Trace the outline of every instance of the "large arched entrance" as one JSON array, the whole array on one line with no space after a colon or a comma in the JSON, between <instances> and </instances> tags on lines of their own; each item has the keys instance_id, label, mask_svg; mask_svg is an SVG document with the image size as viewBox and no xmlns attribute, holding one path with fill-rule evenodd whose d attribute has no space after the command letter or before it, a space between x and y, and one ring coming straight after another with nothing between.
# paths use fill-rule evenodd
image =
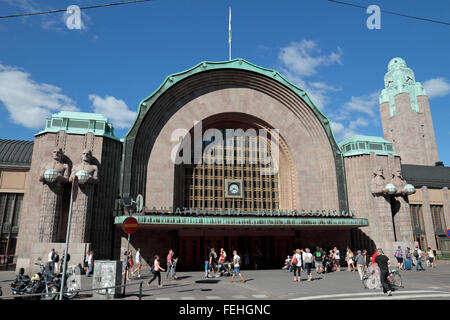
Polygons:
<instances>
[{"instance_id":1,"label":"large arched entrance","mask_svg":"<svg viewBox=\"0 0 450 320\"><path fill-rule=\"evenodd\" d=\"M147 211L136 219L143 225L134 237L135 247L145 248L147 254L163 254L172 247L182 260L179 267L201 269L210 247L218 249L224 247L230 255L232 249L238 249L242 257L248 255L253 266L256 260L265 266L278 266L295 247L328 244L347 246L350 240L350 228L367 223L353 218L348 214L347 195L342 155L332 134L329 121L311 102L306 92L292 85L274 71L258 67L240 59L217 63L204 62L185 72L169 76L157 91L142 101L137 119L125 139L121 195L134 198L139 194L143 194ZM279 149L276 174L260 175L265 166L250 161L252 140L245 137L250 130L256 130L259 141L264 141L269 155L273 156L272 137L277 137ZM227 142L236 147L243 147L243 164L238 163L239 153L233 150L232 162L223 164L195 162L196 141L200 139L200 159L207 148L217 144L216 135L207 135L210 129L222 136L223 157L227 150ZM226 138L225 132L242 128L243 137ZM123 218L115 217L116 224L120 224ZM187 148L183 142L193 136L189 142ZM260 140L260 131L267 136ZM219 155L215 148L210 154ZM183 158L183 162L176 162L176 158ZM257 159L261 152L257 150L255 154Z\"/></svg>"}]
</instances>

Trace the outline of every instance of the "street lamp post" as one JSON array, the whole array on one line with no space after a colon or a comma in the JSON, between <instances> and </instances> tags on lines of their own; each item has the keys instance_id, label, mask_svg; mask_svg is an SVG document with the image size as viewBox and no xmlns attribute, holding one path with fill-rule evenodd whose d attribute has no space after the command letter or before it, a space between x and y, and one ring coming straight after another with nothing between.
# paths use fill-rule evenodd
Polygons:
<instances>
[{"instance_id":1,"label":"street lamp post","mask_svg":"<svg viewBox=\"0 0 450 320\"><path fill-rule=\"evenodd\" d=\"M72 183L71 194L69 213L67 228L66 237L65 250L63 264L63 270L61 286L60 291L60 295L59 299L62 300L63 298L63 293L65 286L65 278L66 274L67 258L69 245L70 231L72 216L72 209L73 203L76 199L78 191L78 178L76 175Z\"/></svg>"}]
</instances>

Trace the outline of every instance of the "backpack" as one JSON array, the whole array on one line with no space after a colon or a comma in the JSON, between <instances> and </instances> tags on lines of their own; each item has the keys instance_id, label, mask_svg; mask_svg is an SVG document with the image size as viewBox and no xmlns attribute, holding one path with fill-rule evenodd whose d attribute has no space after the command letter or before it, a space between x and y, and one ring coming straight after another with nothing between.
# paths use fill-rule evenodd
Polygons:
<instances>
[{"instance_id":1,"label":"backpack","mask_svg":"<svg viewBox=\"0 0 450 320\"><path fill-rule=\"evenodd\" d=\"M418 252L416 248L414 251L414 257L417 258L418 258L419 254L418 256Z\"/></svg>"}]
</instances>

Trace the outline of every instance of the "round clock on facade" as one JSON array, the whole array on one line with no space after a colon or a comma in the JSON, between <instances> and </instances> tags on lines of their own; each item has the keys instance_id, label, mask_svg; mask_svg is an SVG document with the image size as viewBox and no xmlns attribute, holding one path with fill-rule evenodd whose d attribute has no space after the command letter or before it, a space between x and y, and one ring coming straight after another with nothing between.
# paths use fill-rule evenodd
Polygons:
<instances>
[{"instance_id":1,"label":"round clock on facade","mask_svg":"<svg viewBox=\"0 0 450 320\"><path fill-rule=\"evenodd\" d=\"M228 188L229 190L229 194L234 195L238 195L240 192L240 186L236 183L230 183Z\"/></svg>"}]
</instances>

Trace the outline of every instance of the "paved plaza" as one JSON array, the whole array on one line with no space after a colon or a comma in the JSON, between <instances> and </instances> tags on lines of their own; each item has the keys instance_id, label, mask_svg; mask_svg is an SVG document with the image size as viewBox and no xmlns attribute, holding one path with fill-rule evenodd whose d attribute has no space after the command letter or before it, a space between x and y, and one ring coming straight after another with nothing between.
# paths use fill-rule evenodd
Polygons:
<instances>
[{"instance_id":1,"label":"paved plaza","mask_svg":"<svg viewBox=\"0 0 450 320\"><path fill-rule=\"evenodd\" d=\"M394 292L392 297L383 296L382 289L369 290L363 287L357 272L350 272L345 271L322 274L313 273L313 281L306 281L306 274L302 272L302 283L293 282L292 274L281 270L241 270L247 282L241 284L237 277L233 283L228 282L232 277L225 277L204 279L204 272L178 272L178 280L164 280L165 273L162 273L163 282L163 288L157 288L157 279L149 287L145 286L150 276L149 271L145 270L141 279L136 279L129 281L132 285L126 288L126 296L116 300L128 299L133 300L138 300L139 282L144 281L142 296L142 300L299 300L309 300L313 299L328 300L394 300L427 299L450 300L450 262L440 262L436 269L427 268L425 272L407 271L401 271L404 287ZM10 295L9 283L14 279L14 272L0 272L0 285L2 286L4 295ZM92 279L81 275L82 289L86 290L92 287ZM93 299L89 293L81 293L77 299Z\"/></svg>"}]
</instances>

